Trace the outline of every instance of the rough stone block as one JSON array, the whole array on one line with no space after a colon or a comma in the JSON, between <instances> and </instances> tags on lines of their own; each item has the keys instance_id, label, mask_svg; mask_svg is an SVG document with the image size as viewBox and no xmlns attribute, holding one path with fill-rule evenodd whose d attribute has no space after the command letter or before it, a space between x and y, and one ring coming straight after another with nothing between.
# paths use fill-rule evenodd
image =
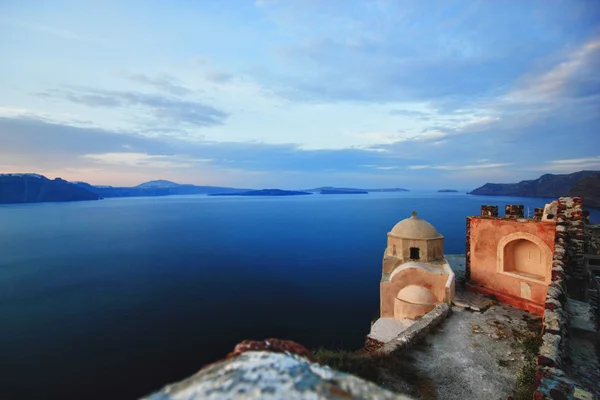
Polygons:
<instances>
[{"instance_id":1,"label":"rough stone block","mask_svg":"<svg viewBox=\"0 0 600 400\"><path fill-rule=\"evenodd\" d=\"M496 205L482 205L481 208L481 216L484 217L498 217L498 206Z\"/></svg>"},{"instance_id":2,"label":"rough stone block","mask_svg":"<svg viewBox=\"0 0 600 400\"><path fill-rule=\"evenodd\" d=\"M327 399L331 398L348 399L409 399L406 396L394 393L362 379L309 361L296 355L259 351L248 351L238 356L210 365L194 375L180 382L165 387L161 390L147 397L146 400L169 400L256 399Z\"/></svg>"},{"instance_id":3,"label":"rough stone block","mask_svg":"<svg viewBox=\"0 0 600 400\"><path fill-rule=\"evenodd\" d=\"M538 365L542 366L559 367L562 365L561 350L562 337L559 335L551 333L545 333L542 338L542 344L540 347L539 354L537 359Z\"/></svg>"},{"instance_id":4,"label":"rough stone block","mask_svg":"<svg viewBox=\"0 0 600 400\"><path fill-rule=\"evenodd\" d=\"M505 208L505 216L511 218L523 218L524 216L524 205L506 205Z\"/></svg>"}]
</instances>

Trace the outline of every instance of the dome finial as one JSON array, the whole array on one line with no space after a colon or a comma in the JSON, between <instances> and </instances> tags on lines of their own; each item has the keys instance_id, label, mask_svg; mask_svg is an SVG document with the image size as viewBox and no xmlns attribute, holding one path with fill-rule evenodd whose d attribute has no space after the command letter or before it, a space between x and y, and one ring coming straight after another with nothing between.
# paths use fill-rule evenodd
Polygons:
<instances>
[{"instance_id":1,"label":"dome finial","mask_svg":"<svg viewBox=\"0 0 600 400\"><path fill-rule=\"evenodd\" d=\"M412 211L412 217L416 218L417 216L417 212L416 211Z\"/></svg>"}]
</instances>

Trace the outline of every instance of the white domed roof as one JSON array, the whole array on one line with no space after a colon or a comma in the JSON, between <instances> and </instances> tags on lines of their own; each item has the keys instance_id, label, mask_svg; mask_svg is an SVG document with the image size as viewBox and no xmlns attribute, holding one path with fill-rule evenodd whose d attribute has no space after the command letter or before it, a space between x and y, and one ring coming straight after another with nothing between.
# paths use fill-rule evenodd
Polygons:
<instances>
[{"instance_id":1,"label":"white domed roof","mask_svg":"<svg viewBox=\"0 0 600 400\"><path fill-rule=\"evenodd\" d=\"M443 238L443 236L428 222L422 219L418 218L416 212L413 212L412 216L397 223L393 228L390 233L395 236L408 239L424 239Z\"/></svg>"},{"instance_id":2,"label":"white domed roof","mask_svg":"<svg viewBox=\"0 0 600 400\"><path fill-rule=\"evenodd\" d=\"M430 290L422 286L416 285L408 285L399 291L397 297L398 299L412 304L423 305L432 305L437 303L437 299Z\"/></svg>"}]
</instances>

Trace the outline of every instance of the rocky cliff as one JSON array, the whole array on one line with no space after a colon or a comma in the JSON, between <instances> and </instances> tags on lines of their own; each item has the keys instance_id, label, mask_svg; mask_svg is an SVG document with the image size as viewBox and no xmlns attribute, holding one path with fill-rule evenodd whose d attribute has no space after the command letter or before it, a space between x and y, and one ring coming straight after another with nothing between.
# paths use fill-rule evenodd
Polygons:
<instances>
[{"instance_id":1,"label":"rocky cliff","mask_svg":"<svg viewBox=\"0 0 600 400\"><path fill-rule=\"evenodd\" d=\"M585 178L600 174L600 171L580 171L575 173L558 175L550 174L546 174L537 179L522 181L518 183L500 184L492 183L488 183L468 193L470 194L477 195L506 196L541 197L555 198L569 195L571 189L575 187L578 182Z\"/></svg>"},{"instance_id":2,"label":"rocky cliff","mask_svg":"<svg viewBox=\"0 0 600 400\"><path fill-rule=\"evenodd\" d=\"M584 178L578 181L571 189L568 196L575 197L584 197L584 206L592 208L600 208L600 173L590 176Z\"/></svg>"},{"instance_id":3,"label":"rocky cliff","mask_svg":"<svg viewBox=\"0 0 600 400\"><path fill-rule=\"evenodd\" d=\"M98 200L98 195L86 189L58 178L51 180L42 175L36 174L0 174L0 204L5 203L51 202L77 201L86 200Z\"/></svg>"}]
</instances>

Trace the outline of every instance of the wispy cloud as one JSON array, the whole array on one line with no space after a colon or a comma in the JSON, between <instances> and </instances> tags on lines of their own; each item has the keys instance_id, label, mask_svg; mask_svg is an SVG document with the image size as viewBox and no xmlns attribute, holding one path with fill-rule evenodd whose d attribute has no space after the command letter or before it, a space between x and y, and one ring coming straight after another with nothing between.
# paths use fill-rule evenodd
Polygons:
<instances>
[{"instance_id":1,"label":"wispy cloud","mask_svg":"<svg viewBox=\"0 0 600 400\"><path fill-rule=\"evenodd\" d=\"M569 165L585 164L594 163L600 163L600 156L596 156L598 157L579 158L571 159L564 159L554 160L549 163L553 163L551 164Z\"/></svg>"},{"instance_id":2,"label":"wispy cloud","mask_svg":"<svg viewBox=\"0 0 600 400\"><path fill-rule=\"evenodd\" d=\"M600 92L600 77L597 71L600 70L600 37L595 37L571 52L565 60L560 62L551 69L540 74L526 77L518 88L509 93L506 97L508 101L521 102L545 102L554 101L561 98L576 98L592 96L597 96Z\"/></svg>"},{"instance_id":3,"label":"wispy cloud","mask_svg":"<svg viewBox=\"0 0 600 400\"><path fill-rule=\"evenodd\" d=\"M431 113L424 112L416 110L397 109L393 109L388 112L391 115L403 116L407 117L423 119L428 119L432 117Z\"/></svg>"},{"instance_id":4,"label":"wispy cloud","mask_svg":"<svg viewBox=\"0 0 600 400\"><path fill-rule=\"evenodd\" d=\"M205 75L206 79L210 82L218 84L223 84L228 82L232 80L233 76L233 75L222 71L216 70L210 70L205 73Z\"/></svg>"},{"instance_id":5,"label":"wispy cloud","mask_svg":"<svg viewBox=\"0 0 600 400\"><path fill-rule=\"evenodd\" d=\"M139 92L113 91L79 87L71 87L69 88L45 91L36 95L47 98L61 98L71 102L92 107L121 108L130 108L134 105L146 110L158 120L165 120L174 125L186 124L204 127L209 126L221 125L227 117L228 113L199 101L181 99L158 94L151 94Z\"/></svg>"},{"instance_id":6,"label":"wispy cloud","mask_svg":"<svg viewBox=\"0 0 600 400\"><path fill-rule=\"evenodd\" d=\"M490 163L488 164L484 164L462 165L446 165L424 166L409 166L408 169L431 169L451 171L464 170L487 169L491 169L504 167L512 165L511 163Z\"/></svg>"},{"instance_id":7,"label":"wispy cloud","mask_svg":"<svg viewBox=\"0 0 600 400\"><path fill-rule=\"evenodd\" d=\"M153 78L143 74L138 73L136 74L130 74L126 76L130 79L135 82L141 83L155 88L162 92L168 93L179 96L183 96L191 94L193 91L186 87L175 78L167 75L163 75Z\"/></svg>"},{"instance_id":8,"label":"wispy cloud","mask_svg":"<svg viewBox=\"0 0 600 400\"><path fill-rule=\"evenodd\" d=\"M529 170L562 173L569 173L584 170L600 170L600 156L593 157L587 157L568 159L551 160L532 167L526 168Z\"/></svg>"},{"instance_id":9,"label":"wispy cloud","mask_svg":"<svg viewBox=\"0 0 600 400\"><path fill-rule=\"evenodd\" d=\"M91 160L98 163L125 166L147 167L156 168L187 168L192 167L199 163L205 163L213 161L212 159L196 159L183 155L153 155L142 153L131 153L122 152L118 153L86 154L80 157Z\"/></svg>"}]
</instances>

